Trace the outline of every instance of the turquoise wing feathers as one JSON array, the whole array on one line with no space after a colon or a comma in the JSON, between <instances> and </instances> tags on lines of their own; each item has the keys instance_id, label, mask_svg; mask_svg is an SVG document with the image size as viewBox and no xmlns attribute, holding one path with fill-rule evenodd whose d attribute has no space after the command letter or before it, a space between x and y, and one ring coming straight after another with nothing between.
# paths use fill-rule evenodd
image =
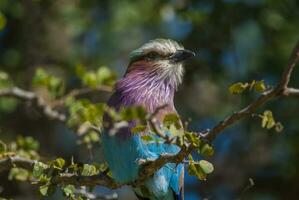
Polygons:
<instances>
[{"instance_id":1,"label":"turquoise wing feathers","mask_svg":"<svg viewBox=\"0 0 299 200\"><path fill-rule=\"evenodd\" d=\"M144 142L141 138L140 134L131 135L127 138L123 139L120 135L109 136L109 134L104 134L102 139L103 141L103 148L105 157L114 178L117 182L125 184L135 180L138 176L140 165L138 164L138 160L143 159L156 159L159 155L167 153L171 154L179 152L179 148L175 145L171 145L160 142L159 143L153 142ZM177 165L172 163L168 163L158 171L141 186L133 189L137 195L144 197L151 200L175 200L179 199L180 194L182 191L183 183L182 179L183 179L184 168L182 164ZM126 132L130 130L122 130Z\"/></svg>"}]
</instances>

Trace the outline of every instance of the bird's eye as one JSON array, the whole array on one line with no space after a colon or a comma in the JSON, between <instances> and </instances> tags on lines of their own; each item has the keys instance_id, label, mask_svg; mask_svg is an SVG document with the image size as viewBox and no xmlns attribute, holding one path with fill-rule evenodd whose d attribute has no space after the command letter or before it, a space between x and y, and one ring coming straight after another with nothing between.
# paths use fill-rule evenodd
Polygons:
<instances>
[{"instance_id":1,"label":"bird's eye","mask_svg":"<svg viewBox=\"0 0 299 200\"><path fill-rule=\"evenodd\" d=\"M154 52L149 52L146 56L146 60L150 60L148 61L152 60L155 60L159 58L160 57L158 53Z\"/></svg>"}]
</instances>

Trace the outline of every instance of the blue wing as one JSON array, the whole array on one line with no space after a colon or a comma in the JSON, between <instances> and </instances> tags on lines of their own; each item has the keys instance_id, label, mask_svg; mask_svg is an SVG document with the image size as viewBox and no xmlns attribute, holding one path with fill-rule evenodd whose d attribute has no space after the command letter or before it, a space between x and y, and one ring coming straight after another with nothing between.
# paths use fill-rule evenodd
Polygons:
<instances>
[{"instance_id":1,"label":"blue wing","mask_svg":"<svg viewBox=\"0 0 299 200\"><path fill-rule=\"evenodd\" d=\"M144 142L138 134L131 135L127 138L119 138L119 135L109 136L107 133L102 136L104 154L107 161L113 177L118 183L126 183L135 180L138 176L139 168L138 159L156 159L160 155L164 153L177 153L180 149L175 145L171 145L163 143L158 143L154 142L148 143ZM172 163L168 163L154 174L154 175L145 182L144 186L138 188L134 188L135 192L140 196L145 197L151 200L183 200L182 193L183 195L183 177L184 169L183 164L176 165Z\"/></svg>"}]
</instances>

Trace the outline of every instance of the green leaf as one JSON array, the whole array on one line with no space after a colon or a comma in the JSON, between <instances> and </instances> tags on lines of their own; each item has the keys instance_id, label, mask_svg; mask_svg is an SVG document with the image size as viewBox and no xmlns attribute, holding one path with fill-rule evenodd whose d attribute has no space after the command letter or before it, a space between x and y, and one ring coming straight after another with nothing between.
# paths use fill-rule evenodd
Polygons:
<instances>
[{"instance_id":1,"label":"green leaf","mask_svg":"<svg viewBox=\"0 0 299 200\"><path fill-rule=\"evenodd\" d=\"M262 116L262 127L265 128L270 129L274 127L275 126L275 122L272 112L273 111L267 110L265 111L264 112Z\"/></svg>"},{"instance_id":2,"label":"green leaf","mask_svg":"<svg viewBox=\"0 0 299 200\"><path fill-rule=\"evenodd\" d=\"M46 196L48 193L49 185L44 185L39 187L39 191L41 195Z\"/></svg>"},{"instance_id":3,"label":"green leaf","mask_svg":"<svg viewBox=\"0 0 299 200\"><path fill-rule=\"evenodd\" d=\"M13 83L9 76L6 72L0 70L0 88L7 88L13 86ZM13 99L15 98L11 98L7 97L4 99ZM3 109L2 107L4 106L0 105L0 108ZM3 103L1 102L0 102L1 105ZM3 99L5 98L3 97L2 97Z\"/></svg>"},{"instance_id":4,"label":"green leaf","mask_svg":"<svg viewBox=\"0 0 299 200\"><path fill-rule=\"evenodd\" d=\"M37 68L35 72L35 74L32 80L32 83L35 85L44 86L48 85L49 80L49 76L48 75L44 70L43 68Z\"/></svg>"},{"instance_id":5,"label":"green leaf","mask_svg":"<svg viewBox=\"0 0 299 200\"><path fill-rule=\"evenodd\" d=\"M65 160L62 158L59 158L55 159L53 163L53 167L57 169L62 170L64 165L65 165Z\"/></svg>"},{"instance_id":6,"label":"green leaf","mask_svg":"<svg viewBox=\"0 0 299 200\"><path fill-rule=\"evenodd\" d=\"M7 73L2 71L0 71L0 79L1 81L6 80L8 80L9 77Z\"/></svg>"},{"instance_id":7,"label":"green leaf","mask_svg":"<svg viewBox=\"0 0 299 200\"><path fill-rule=\"evenodd\" d=\"M29 174L28 170L27 170L20 168L12 168L10 171L9 176L8 174L8 179L11 180L12 180L25 181L28 179L30 174Z\"/></svg>"},{"instance_id":8,"label":"green leaf","mask_svg":"<svg viewBox=\"0 0 299 200\"><path fill-rule=\"evenodd\" d=\"M131 128L131 132L134 134L146 131L147 127L148 126L142 125L136 125L135 127Z\"/></svg>"},{"instance_id":9,"label":"green leaf","mask_svg":"<svg viewBox=\"0 0 299 200\"><path fill-rule=\"evenodd\" d=\"M108 68L103 66L99 68L96 73L97 75L97 82L100 86L101 84L108 85L112 85L114 82L116 77L115 74Z\"/></svg>"},{"instance_id":10,"label":"green leaf","mask_svg":"<svg viewBox=\"0 0 299 200\"><path fill-rule=\"evenodd\" d=\"M113 85L115 82L116 78L116 74L114 73L108 68L104 66L100 67L97 71L86 71L84 67L81 65L77 65L76 68L76 73L78 77L82 80L83 84L88 86L92 88L95 88L100 85Z\"/></svg>"},{"instance_id":11,"label":"green leaf","mask_svg":"<svg viewBox=\"0 0 299 200\"><path fill-rule=\"evenodd\" d=\"M183 136L184 132L183 129L179 128L178 128L173 124L172 123L169 127L169 131L171 134L171 136Z\"/></svg>"},{"instance_id":12,"label":"green leaf","mask_svg":"<svg viewBox=\"0 0 299 200\"><path fill-rule=\"evenodd\" d=\"M102 117L104 113L105 108L106 108L105 104L101 103L97 104L90 103L90 101L86 100L82 99L84 100L77 100L72 102L68 105L70 116L68 123L71 126L81 125L85 123L94 124L92 125L100 126L102 122Z\"/></svg>"},{"instance_id":13,"label":"green leaf","mask_svg":"<svg viewBox=\"0 0 299 200\"><path fill-rule=\"evenodd\" d=\"M48 88L50 93L51 94L56 97L57 96L61 96L63 93L65 88L64 87L64 83L62 79L55 77L51 77L49 80Z\"/></svg>"},{"instance_id":14,"label":"green leaf","mask_svg":"<svg viewBox=\"0 0 299 200\"><path fill-rule=\"evenodd\" d=\"M42 196L48 196L54 193L56 188L54 185L44 184L46 185L43 185L39 187L39 191Z\"/></svg>"},{"instance_id":15,"label":"green leaf","mask_svg":"<svg viewBox=\"0 0 299 200\"><path fill-rule=\"evenodd\" d=\"M188 166L188 171L189 175L195 176L200 180L206 180L206 174L199 165L198 163L194 162L195 163L190 163Z\"/></svg>"},{"instance_id":16,"label":"green leaf","mask_svg":"<svg viewBox=\"0 0 299 200\"><path fill-rule=\"evenodd\" d=\"M89 135L91 142L99 142L100 140L99 134L98 133L94 131L90 131L88 135Z\"/></svg>"},{"instance_id":17,"label":"green leaf","mask_svg":"<svg viewBox=\"0 0 299 200\"><path fill-rule=\"evenodd\" d=\"M214 169L213 165L209 162L205 160L201 160L200 159L199 164L202 169L204 173L209 174L213 172L214 170Z\"/></svg>"},{"instance_id":18,"label":"green leaf","mask_svg":"<svg viewBox=\"0 0 299 200\"><path fill-rule=\"evenodd\" d=\"M205 160L202 160L198 162L194 162L192 157L188 159L191 161L189 165L188 166L188 173L191 175L195 176L200 180L206 180L207 174L213 173L214 169L213 165L209 162Z\"/></svg>"},{"instance_id":19,"label":"green leaf","mask_svg":"<svg viewBox=\"0 0 299 200\"><path fill-rule=\"evenodd\" d=\"M204 144L201 148L199 153L204 156L212 156L214 154L214 150L212 146L206 143L207 144Z\"/></svg>"},{"instance_id":20,"label":"green leaf","mask_svg":"<svg viewBox=\"0 0 299 200\"><path fill-rule=\"evenodd\" d=\"M254 87L254 88L256 91L261 93L265 91L266 90L266 86L263 80L255 82Z\"/></svg>"},{"instance_id":21,"label":"green leaf","mask_svg":"<svg viewBox=\"0 0 299 200\"><path fill-rule=\"evenodd\" d=\"M74 196L75 186L73 185L68 185L62 188L62 189L65 196L69 197L73 197Z\"/></svg>"},{"instance_id":22,"label":"green leaf","mask_svg":"<svg viewBox=\"0 0 299 200\"><path fill-rule=\"evenodd\" d=\"M84 164L83 167L81 175L84 176L90 176L98 174L99 172L95 166L93 165L88 164Z\"/></svg>"},{"instance_id":23,"label":"green leaf","mask_svg":"<svg viewBox=\"0 0 299 200\"><path fill-rule=\"evenodd\" d=\"M139 120L143 123L141 124L146 124L144 123L146 120L146 114L147 114L145 110L142 106L133 106L135 107L122 108L120 114L122 120L126 121L130 121L138 119Z\"/></svg>"},{"instance_id":24,"label":"green leaf","mask_svg":"<svg viewBox=\"0 0 299 200\"><path fill-rule=\"evenodd\" d=\"M32 173L35 178L39 178L45 171L45 170L49 168L49 166L41 162L37 162L34 164L33 171Z\"/></svg>"},{"instance_id":25,"label":"green leaf","mask_svg":"<svg viewBox=\"0 0 299 200\"><path fill-rule=\"evenodd\" d=\"M43 174L37 179L39 179L39 183L45 183L46 184L47 182L48 184L51 179L51 177L48 177L47 174Z\"/></svg>"},{"instance_id":26,"label":"green leaf","mask_svg":"<svg viewBox=\"0 0 299 200\"><path fill-rule=\"evenodd\" d=\"M68 167L68 171L71 172L77 172L79 168L78 164L74 163L69 166Z\"/></svg>"},{"instance_id":27,"label":"green leaf","mask_svg":"<svg viewBox=\"0 0 299 200\"><path fill-rule=\"evenodd\" d=\"M18 147L19 147L25 150L38 150L39 148L39 142L37 141L33 138L29 136L28 137L18 136L17 139L17 143Z\"/></svg>"},{"instance_id":28,"label":"green leaf","mask_svg":"<svg viewBox=\"0 0 299 200\"><path fill-rule=\"evenodd\" d=\"M107 170L108 168L108 164L106 163L100 163L102 164L97 164L96 168L97 166L97 170L98 168L100 172L103 172Z\"/></svg>"},{"instance_id":29,"label":"green leaf","mask_svg":"<svg viewBox=\"0 0 299 200\"><path fill-rule=\"evenodd\" d=\"M178 115L174 113L169 114L165 115L165 116L163 120L163 125L166 127L170 127L171 124L172 126L172 124L176 126L177 129L180 129L181 127L180 119Z\"/></svg>"},{"instance_id":30,"label":"green leaf","mask_svg":"<svg viewBox=\"0 0 299 200\"><path fill-rule=\"evenodd\" d=\"M63 94L64 90L64 82L62 79L52 75L47 74L44 70L43 68L38 68L36 71L34 76L32 80L33 85L37 86L41 86L46 87L51 95L55 97L57 96L61 96Z\"/></svg>"},{"instance_id":31,"label":"green leaf","mask_svg":"<svg viewBox=\"0 0 299 200\"><path fill-rule=\"evenodd\" d=\"M141 138L143 141L148 142L154 141L154 138L152 136L148 135L142 135Z\"/></svg>"},{"instance_id":32,"label":"green leaf","mask_svg":"<svg viewBox=\"0 0 299 200\"><path fill-rule=\"evenodd\" d=\"M193 146L198 147L200 146L201 141L198 136L194 134L191 132L185 132L185 136L189 143L190 142Z\"/></svg>"},{"instance_id":33,"label":"green leaf","mask_svg":"<svg viewBox=\"0 0 299 200\"><path fill-rule=\"evenodd\" d=\"M244 90L250 86L248 83L237 82L237 83L232 84L229 88L229 92L232 94L241 94Z\"/></svg>"},{"instance_id":34,"label":"green leaf","mask_svg":"<svg viewBox=\"0 0 299 200\"><path fill-rule=\"evenodd\" d=\"M6 144L2 141L0 139L0 154L5 153L7 149L7 148Z\"/></svg>"},{"instance_id":35,"label":"green leaf","mask_svg":"<svg viewBox=\"0 0 299 200\"><path fill-rule=\"evenodd\" d=\"M92 88L96 88L97 84L97 78L95 73L93 72L88 72L84 74L83 79L83 83L88 86Z\"/></svg>"}]
</instances>

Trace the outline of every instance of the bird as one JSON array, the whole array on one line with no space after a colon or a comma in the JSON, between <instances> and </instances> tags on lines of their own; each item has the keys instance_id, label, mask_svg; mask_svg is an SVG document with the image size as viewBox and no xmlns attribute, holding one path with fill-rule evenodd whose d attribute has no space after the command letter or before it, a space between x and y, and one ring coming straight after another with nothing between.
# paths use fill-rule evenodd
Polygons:
<instances>
[{"instance_id":1,"label":"bird","mask_svg":"<svg viewBox=\"0 0 299 200\"><path fill-rule=\"evenodd\" d=\"M133 106L141 106L149 113L154 113L160 106L166 105L156 114L157 122L160 127L166 114L178 114L174 105L174 95L182 81L184 72L184 61L196 54L192 51L185 49L182 45L171 39L162 39L160 38L151 40L131 52L129 58L129 64L123 77L116 82L114 92L106 104L117 111ZM115 134L108 134L112 126L107 126L102 136L102 142L104 157L107 163L113 179L118 183L124 184L129 183L137 179L140 168L139 159L155 159L164 154L169 154L178 153L180 148L173 144L169 144L158 142L146 142L142 139L142 135L147 134L143 132L137 133L132 133L132 128L136 124L129 121L128 125L118 129ZM166 163L162 168L157 171L141 185L132 188L139 200L184 200L184 168L183 164ZM112 120L106 115L103 120L107 123ZM168 132L164 134L172 134Z\"/></svg>"}]
</instances>

